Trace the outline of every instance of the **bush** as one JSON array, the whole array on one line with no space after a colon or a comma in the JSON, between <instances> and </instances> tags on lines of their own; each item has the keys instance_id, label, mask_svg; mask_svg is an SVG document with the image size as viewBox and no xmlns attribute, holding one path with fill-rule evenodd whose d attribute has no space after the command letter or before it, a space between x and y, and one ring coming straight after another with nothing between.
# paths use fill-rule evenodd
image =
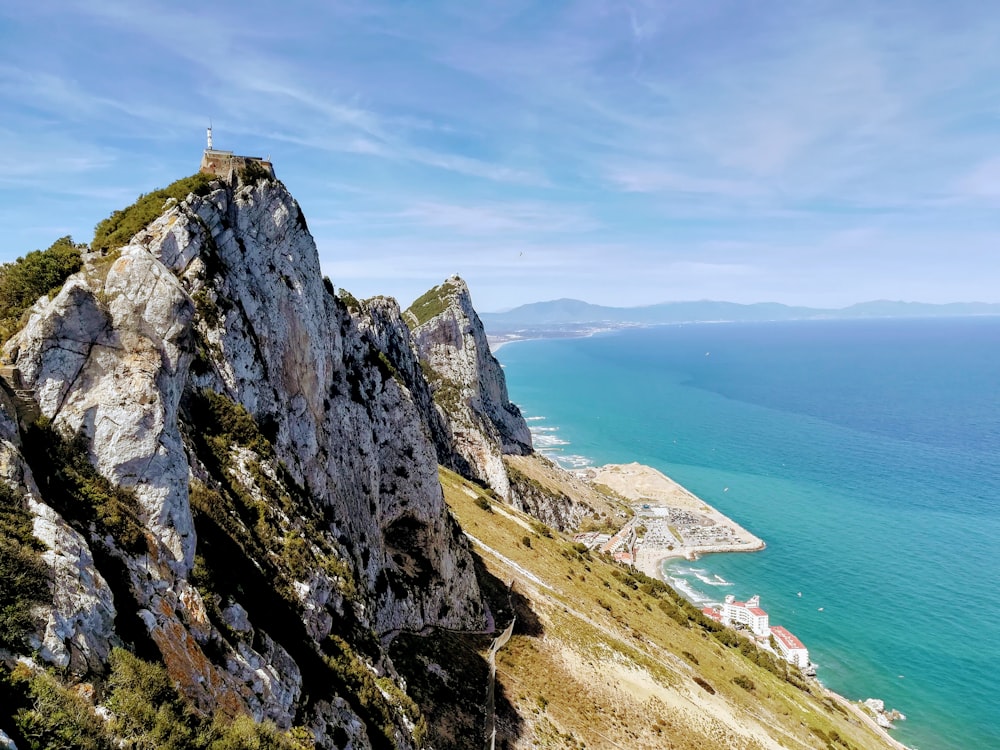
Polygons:
<instances>
[{"instance_id":1,"label":"bush","mask_svg":"<svg viewBox=\"0 0 1000 750\"><path fill-rule=\"evenodd\" d=\"M41 296L58 291L69 276L80 270L82 265L81 250L85 245L74 244L71 237L67 236L56 240L46 251L35 250L12 262L0 265L0 341L6 340L18 330L22 316Z\"/></svg>"},{"instance_id":2,"label":"bush","mask_svg":"<svg viewBox=\"0 0 1000 750\"><path fill-rule=\"evenodd\" d=\"M743 675L739 675L731 679L734 683L745 690L750 691L755 690L755 684L751 679Z\"/></svg>"},{"instance_id":3,"label":"bush","mask_svg":"<svg viewBox=\"0 0 1000 750\"><path fill-rule=\"evenodd\" d=\"M123 649L118 648L112 651L110 658L111 674L107 685L108 691L107 706L115 715L114 730L122 739L126 748L194 748L198 727L198 717L188 709L170 680L164 667L138 658Z\"/></svg>"},{"instance_id":4,"label":"bush","mask_svg":"<svg viewBox=\"0 0 1000 750\"><path fill-rule=\"evenodd\" d=\"M361 305L357 298L347 290L341 287L338 292L339 297L347 307L349 311L356 312L361 309Z\"/></svg>"},{"instance_id":5,"label":"bush","mask_svg":"<svg viewBox=\"0 0 1000 750\"><path fill-rule=\"evenodd\" d=\"M103 721L98 717L89 703L59 683L50 673L44 672L32 675L21 667L12 674L12 682L30 697L27 706L19 709L14 716L14 725L28 748L60 749L71 748L82 750L111 750L115 745Z\"/></svg>"},{"instance_id":6,"label":"bush","mask_svg":"<svg viewBox=\"0 0 1000 750\"><path fill-rule=\"evenodd\" d=\"M28 428L24 434L24 454L32 468L44 498L78 531L87 536L91 524L95 524L101 534L109 534L123 550L136 553L145 551L147 542L138 515L140 509L134 490L115 485L97 471L89 460L87 439L82 433L72 437L62 434L43 419Z\"/></svg>"},{"instance_id":7,"label":"bush","mask_svg":"<svg viewBox=\"0 0 1000 750\"><path fill-rule=\"evenodd\" d=\"M481 496L477 496L475 503L478 507L485 511L492 513L492 507L489 501L485 497Z\"/></svg>"},{"instance_id":8,"label":"bush","mask_svg":"<svg viewBox=\"0 0 1000 750\"><path fill-rule=\"evenodd\" d=\"M106 703L115 716L111 726L124 748L164 748L169 749L204 748L208 750L293 750L306 747L289 735L281 732L269 723L258 724L245 714L235 717L218 716L213 720L194 711L176 689L162 665L145 661L118 647L110 654L111 674L107 683L108 697Z\"/></svg>"},{"instance_id":9,"label":"bush","mask_svg":"<svg viewBox=\"0 0 1000 750\"><path fill-rule=\"evenodd\" d=\"M96 226L91 249L106 254L127 244L131 238L163 213L165 203L171 198L182 202L189 194L204 195L211 191L210 183L217 178L212 175L198 173L189 177L176 181L165 188L140 196L131 206L114 212Z\"/></svg>"},{"instance_id":10,"label":"bush","mask_svg":"<svg viewBox=\"0 0 1000 750\"><path fill-rule=\"evenodd\" d=\"M241 183L247 184L251 184L272 179L271 172L259 160L247 160L244 165L239 171L239 179Z\"/></svg>"},{"instance_id":11,"label":"bush","mask_svg":"<svg viewBox=\"0 0 1000 750\"><path fill-rule=\"evenodd\" d=\"M527 548L531 548L531 538L526 535L522 537L521 542L523 546Z\"/></svg>"},{"instance_id":12,"label":"bush","mask_svg":"<svg viewBox=\"0 0 1000 750\"><path fill-rule=\"evenodd\" d=\"M32 606L47 600L49 595L48 570L40 555L42 546L32 533L32 517L26 506L26 500L0 481L0 579L3 583L0 587L0 647L19 651L32 624L31 615Z\"/></svg>"},{"instance_id":13,"label":"bush","mask_svg":"<svg viewBox=\"0 0 1000 750\"><path fill-rule=\"evenodd\" d=\"M714 695L716 691L708 682L699 676L695 676L693 679L696 684L697 684L710 694Z\"/></svg>"}]
</instances>

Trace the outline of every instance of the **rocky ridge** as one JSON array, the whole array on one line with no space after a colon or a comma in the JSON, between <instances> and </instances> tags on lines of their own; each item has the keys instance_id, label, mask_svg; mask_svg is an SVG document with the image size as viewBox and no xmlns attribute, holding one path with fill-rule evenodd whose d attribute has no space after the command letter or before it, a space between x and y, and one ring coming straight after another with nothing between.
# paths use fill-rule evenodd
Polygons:
<instances>
[{"instance_id":1,"label":"rocky ridge","mask_svg":"<svg viewBox=\"0 0 1000 750\"><path fill-rule=\"evenodd\" d=\"M454 449L468 464L468 477L482 482L506 499L511 499L510 483L502 458L504 454L527 455L532 451L530 431L517 406L510 402L501 366L490 351L484 328L473 306L467 284L457 276L453 276L415 301L403 316L411 327L414 346L431 384L436 405L450 424Z\"/></svg>"},{"instance_id":2,"label":"rocky ridge","mask_svg":"<svg viewBox=\"0 0 1000 750\"><path fill-rule=\"evenodd\" d=\"M373 341L407 341L409 334L390 310L360 326L321 276L316 249L297 203L277 180L256 176L231 185L216 181L206 193L172 205L124 248L106 257L94 257L51 298L38 300L23 328L4 347L5 358L35 392L47 435L78 447L114 499L134 503L132 535L126 543L105 521L99 504L92 517L75 519L49 497L67 474L56 469L41 487L33 480L45 454L37 436L26 450L13 415L0 413L0 470L10 486L26 496L54 575L51 604L41 607L35 643L40 659L91 680L105 672L109 650L124 643L165 664L172 679L199 710L268 719L281 728L305 725L320 747L334 747L350 736L353 748L378 744L370 707L342 688L324 662L334 635L375 674L394 680L392 664L370 635L435 626L481 629L486 621L467 543L445 508L436 470L445 427L428 419L429 391L405 346L382 360ZM389 707L390 746L412 747L412 721ZM275 590L247 595L254 580Z\"/></svg>"}]
</instances>

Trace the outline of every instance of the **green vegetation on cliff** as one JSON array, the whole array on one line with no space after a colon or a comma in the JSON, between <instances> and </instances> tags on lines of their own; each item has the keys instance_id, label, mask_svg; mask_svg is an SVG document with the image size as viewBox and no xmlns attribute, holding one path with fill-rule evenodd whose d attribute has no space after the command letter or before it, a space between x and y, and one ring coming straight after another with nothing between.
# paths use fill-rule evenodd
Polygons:
<instances>
[{"instance_id":1,"label":"green vegetation on cliff","mask_svg":"<svg viewBox=\"0 0 1000 750\"><path fill-rule=\"evenodd\" d=\"M5 482L0 482L0 583L0 648L17 651L25 645L24 639L31 626L31 607L50 598L48 570L40 556L42 546L32 533L32 517L27 507L26 498L13 491Z\"/></svg>"},{"instance_id":2,"label":"green vegetation on cliff","mask_svg":"<svg viewBox=\"0 0 1000 750\"><path fill-rule=\"evenodd\" d=\"M180 695L161 665L143 660L118 647L111 654L109 675L105 685L104 703L113 715L108 722L98 716L92 704L74 689L65 685L51 672L33 672L20 664L10 671L0 668L0 727L25 750L111 750L117 748L172 750L305 750L313 747L310 736L300 729L282 733L269 722L257 723L245 715L209 717L197 711Z\"/></svg>"},{"instance_id":3,"label":"green vegetation on cliff","mask_svg":"<svg viewBox=\"0 0 1000 750\"><path fill-rule=\"evenodd\" d=\"M198 173L189 177L178 180L166 187L140 196L131 206L114 212L96 226L91 249L106 254L127 244L131 238L163 213L164 203L170 199L182 201L191 193L201 196L210 192L210 183L217 178L212 175Z\"/></svg>"},{"instance_id":4,"label":"green vegetation on cliff","mask_svg":"<svg viewBox=\"0 0 1000 750\"><path fill-rule=\"evenodd\" d=\"M57 240L46 250L35 250L12 262L0 265L0 342L4 341L19 329L22 316L41 296L58 291L69 276L82 268L81 251L87 246L74 243L71 237L67 236Z\"/></svg>"},{"instance_id":5,"label":"green vegetation on cliff","mask_svg":"<svg viewBox=\"0 0 1000 750\"><path fill-rule=\"evenodd\" d=\"M403 716L419 729L426 723L416 706L387 679L377 679L368 664L379 652L372 633L361 628L353 609L356 592L354 577L342 553L322 531L322 510L275 459L273 448L255 419L241 404L208 389L186 394L184 407L194 428L190 437L197 457L209 473L209 483L191 482L190 500L199 542L192 580L204 600L209 617L225 641L216 647L235 649L243 636L226 625L220 611L233 602L242 604L259 633L266 633L292 656L302 673L304 704L339 695L364 722L373 750L388 750L396 745L395 737ZM327 610L334 620L333 634L317 645L306 632L301 603L294 590L294 581L307 580L315 573L326 573L336 584L346 603L342 614Z\"/></svg>"},{"instance_id":6,"label":"green vegetation on cliff","mask_svg":"<svg viewBox=\"0 0 1000 750\"><path fill-rule=\"evenodd\" d=\"M429 290L412 303L405 312L404 317L414 327L421 325L443 312L448 306L450 297L457 291L457 287L449 281L445 282Z\"/></svg>"},{"instance_id":7,"label":"green vegetation on cliff","mask_svg":"<svg viewBox=\"0 0 1000 750\"><path fill-rule=\"evenodd\" d=\"M43 418L24 432L23 454L32 467L44 499L84 536L89 536L91 528L95 528L99 536L110 535L123 550L139 553L146 550L146 542L139 514L138 500L133 490L112 483L97 471L91 462L88 453L88 440L83 434L71 435L62 433Z\"/></svg>"}]
</instances>

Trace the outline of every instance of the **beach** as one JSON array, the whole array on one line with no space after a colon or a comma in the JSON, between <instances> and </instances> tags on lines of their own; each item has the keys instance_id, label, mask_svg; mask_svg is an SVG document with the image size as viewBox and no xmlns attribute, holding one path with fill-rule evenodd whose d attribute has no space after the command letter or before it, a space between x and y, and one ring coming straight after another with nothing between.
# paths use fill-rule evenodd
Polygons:
<instances>
[{"instance_id":1,"label":"beach","mask_svg":"<svg viewBox=\"0 0 1000 750\"><path fill-rule=\"evenodd\" d=\"M765 542L656 469L638 463L612 464L582 470L579 475L596 487L606 488L632 505L636 514L615 534L606 546L609 551L620 556L648 575L662 579L661 562L668 557L683 557L693 560L704 554L724 552L750 552L765 549Z\"/></svg>"}]
</instances>

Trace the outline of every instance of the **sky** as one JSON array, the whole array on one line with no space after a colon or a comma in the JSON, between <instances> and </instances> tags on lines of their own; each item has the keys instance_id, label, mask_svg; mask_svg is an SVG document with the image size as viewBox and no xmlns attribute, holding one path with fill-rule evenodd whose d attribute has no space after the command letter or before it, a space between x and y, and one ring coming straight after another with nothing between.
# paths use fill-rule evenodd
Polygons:
<instances>
[{"instance_id":1,"label":"sky","mask_svg":"<svg viewBox=\"0 0 1000 750\"><path fill-rule=\"evenodd\" d=\"M0 145L7 157L0 173L0 261L9 261L65 235L89 242L97 222L137 197L197 171L209 121L217 148L273 159L277 174L303 207L326 274L356 296L393 295L404 305L454 272L465 278L483 312L564 296L612 306L701 299L837 306L873 299L1000 302L1000 6L982 2L690 0L485 0L224 1L44 0L0 4Z\"/></svg>"}]
</instances>

